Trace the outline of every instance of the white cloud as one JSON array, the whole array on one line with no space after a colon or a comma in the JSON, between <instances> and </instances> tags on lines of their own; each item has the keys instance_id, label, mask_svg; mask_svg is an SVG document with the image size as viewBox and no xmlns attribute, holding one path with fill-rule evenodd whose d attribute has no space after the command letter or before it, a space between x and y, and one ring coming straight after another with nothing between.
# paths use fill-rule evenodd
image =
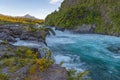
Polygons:
<instances>
[{"instance_id":1,"label":"white cloud","mask_svg":"<svg viewBox=\"0 0 120 80\"><path fill-rule=\"evenodd\" d=\"M50 4L53 4L60 3L64 0L50 0Z\"/></svg>"}]
</instances>

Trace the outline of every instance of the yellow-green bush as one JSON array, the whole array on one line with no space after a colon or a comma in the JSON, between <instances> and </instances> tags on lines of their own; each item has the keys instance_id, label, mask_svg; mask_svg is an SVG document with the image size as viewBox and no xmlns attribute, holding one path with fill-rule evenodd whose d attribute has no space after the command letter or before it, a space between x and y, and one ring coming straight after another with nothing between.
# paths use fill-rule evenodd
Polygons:
<instances>
[{"instance_id":1,"label":"yellow-green bush","mask_svg":"<svg viewBox=\"0 0 120 80\"><path fill-rule=\"evenodd\" d=\"M9 80L9 76L4 74L0 73L0 80Z\"/></svg>"},{"instance_id":2,"label":"yellow-green bush","mask_svg":"<svg viewBox=\"0 0 120 80\"><path fill-rule=\"evenodd\" d=\"M86 77L89 73L87 70L83 72L77 73L76 70L70 70L72 69L68 70L68 80L91 80L89 78L85 78L85 75Z\"/></svg>"},{"instance_id":3,"label":"yellow-green bush","mask_svg":"<svg viewBox=\"0 0 120 80\"><path fill-rule=\"evenodd\" d=\"M35 74L37 72L38 68L36 64L34 65L32 65L29 70L30 75L31 74Z\"/></svg>"},{"instance_id":4,"label":"yellow-green bush","mask_svg":"<svg viewBox=\"0 0 120 80\"><path fill-rule=\"evenodd\" d=\"M8 66L12 66L16 64L15 62L15 58L11 58L7 59L8 58L1 60L3 61L3 65Z\"/></svg>"},{"instance_id":5,"label":"yellow-green bush","mask_svg":"<svg viewBox=\"0 0 120 80\"><path fill-rule=\"evenodd\" d=\"M38 56L38 52L28 48L24 47L20 47L18 48L14 51L15 55L16 56L7 57L0 60L0 72L3 67L8 67L8 71L9 73L13 73L22 68L26 66L28 66L28 71L25 73L29 73L25 75L27 76L25 77L29 77L27 78L30 80L29 78L31 78L27 75L36 75L34 74L38 72L42 72L45 71L52 63L53 65L53 60L51 58L51 54L50 50L44 49L46 50L46 54L45 52L46 56L42 58L39 58ZM0 74L0 80L2 79L3 80L9 80L2 74Z\"/></svg>"},{"instance_id":6,"label":"yellow-green bush","mask_svg":"<svg viewBox=\"0 0 120 80\"><path fill-rule=\"evenodd\" d=\"M48 60L45 58L41 58L43 59L36 59L36 63L37 63L41 71L44 72L53 62L53 60Z\"/></svg>"}]
</instances>

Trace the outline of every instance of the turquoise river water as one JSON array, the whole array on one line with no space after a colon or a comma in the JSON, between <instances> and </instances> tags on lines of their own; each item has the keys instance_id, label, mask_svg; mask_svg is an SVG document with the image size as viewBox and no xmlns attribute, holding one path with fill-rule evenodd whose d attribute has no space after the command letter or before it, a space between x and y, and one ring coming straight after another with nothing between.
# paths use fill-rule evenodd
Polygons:
<instances>
[{"instance_id":1,"label":"turquoise river water","mask_svg":"<svg viewBox=\"0 0 120 80\"><path fill-rule=\"evenodd\" d=\"M58 65L61 61L64 62L63 67L65 67L69 69L75 69L78 71L82 71L87 70L89 71L89 75L87 75L91 77L91 80L120 80L120 37L110 36L94 34L73 34L67 31L63 32L59 31L54 31L56 32L56 36L48 36L46 41L49 47L52 51L53 52L53 56L55 60L55 61Z\"/></svg>"}]
</instances>

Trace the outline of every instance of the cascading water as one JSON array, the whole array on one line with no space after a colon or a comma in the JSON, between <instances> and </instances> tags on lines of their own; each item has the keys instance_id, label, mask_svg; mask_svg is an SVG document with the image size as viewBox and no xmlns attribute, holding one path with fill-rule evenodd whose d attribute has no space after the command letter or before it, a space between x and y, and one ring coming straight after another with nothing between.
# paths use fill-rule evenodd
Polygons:
<instances>
[{"instance_id":1,"label":"cascading water","mask_svg":"<svg viewBox=\"0 0 120 80\"><path fill-rule=\"evenodd\" d=\"M57 64L59 64L61 61L64 62L63 66L69 69L75 69L78 71L90 70L89 71L89 75L91 78L91 80L120 80L120 37L110 36L94 34L73 34L68 31L63 32L56 30L56 36L48 36L46 41L50 49L52 50L54 58Z\"/></svg>"},{"instance_id":2,"label":"cascading water","mask_svg":"<svg viewBox=\"0 0 120 80\"><path fill-rule=\"evenodd\" d=\"M45 57L47 55L45 54L49 49L45 44L41 42L31 41L17 40L17 42L16 42L12 45L19 46L24 46L32 48L34 48L38 49L39 53L40 53L39 55L40 59L41 57Z\"/></svg>"}]
</instances>

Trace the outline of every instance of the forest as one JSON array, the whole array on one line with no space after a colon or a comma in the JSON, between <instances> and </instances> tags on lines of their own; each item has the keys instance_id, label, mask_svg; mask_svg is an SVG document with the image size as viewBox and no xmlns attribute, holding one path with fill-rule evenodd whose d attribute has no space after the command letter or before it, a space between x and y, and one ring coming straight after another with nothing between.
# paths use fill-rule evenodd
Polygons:
<instances>
[{"instance_id":1,"label":"forest","mask_svg":"<svg viewBox=\"0 0 120 80\"><path fill-rule=\"evenodd\" d=\"M111 34L116 34L114 35L120 34L120 25L119 27L120 23L120 0L71 0L67 1L69 0L64 0L61 6L58 11L55 11L53 12L49 15L47 17L45 21L46 25L55 26L56 26L69 29L74 29L78 26L80 26L84 24L95 24L96 26L95 31L96 33Z\"/></svg>"}]
</instances>

